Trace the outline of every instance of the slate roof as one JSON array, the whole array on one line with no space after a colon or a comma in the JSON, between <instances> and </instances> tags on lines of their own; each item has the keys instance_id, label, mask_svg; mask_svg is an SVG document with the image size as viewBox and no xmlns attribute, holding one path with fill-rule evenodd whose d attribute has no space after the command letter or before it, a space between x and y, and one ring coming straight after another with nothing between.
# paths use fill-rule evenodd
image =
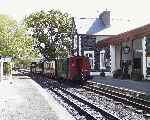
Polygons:
<instances>
[{"instance_id":1,"label":"slate roof","mask_svg":"<svg viewBox=\"0 0 150 120\"><path fill-rule=\"evenodd\" d=\"M145 23L140 22L142 23L133 20L121 19L111 19L111 23L109 24L111 24L109 28L106 28L96 33L95 35L117 35L122 33L125 32L129 31L136 28L144 25Z\"/></svg>"},{"instance_id":2,"label":"slate roof","mask_svg":"<svg viewBox=\"0 0 150 120\"><path fill-rule=\"evenodd\" d=\"M105 28L105 24L104 26L103 22L101 18L74 18L75 24L77 31L78 34L82 34L99 35L116 35L121 33L126 32L130 30L134 29L141 26L145 24L145 22L141 22L141 23L136 21L124 19L111 19L110 22L110 27Z\"/></svg>"},{"instance_id":3,"label":"slate roof","mask_svg":"<svg viewBox=\"0 0 150 120\"><path fill-rule=\"evenodd\" d=\"M97 18L74 18L75 24L78 34L95 34L100 31L104 29L105 27L101 19Z\"/></svg>"}]
</instances>

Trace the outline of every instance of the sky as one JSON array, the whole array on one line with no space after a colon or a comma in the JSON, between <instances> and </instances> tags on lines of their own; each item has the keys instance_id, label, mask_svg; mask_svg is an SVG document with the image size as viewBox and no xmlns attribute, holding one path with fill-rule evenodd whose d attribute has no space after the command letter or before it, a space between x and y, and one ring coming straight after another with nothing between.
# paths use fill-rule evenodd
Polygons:
<instances>
[{"instance_id":1,"label":"sky","mask_svg":"<svg viewBox=\"0 0 150 120\"><path fill-rule=\"evenodd\" d=\"M75 17L94 17L103 11L107 9L107 10L111 11L111 17L116 18L128 19L133 20L131 19L138 21L146 21L150 20L150 0L0 0L0 14L6 14L10 16L11 16L18 21L19 21L30 14L30 13L41 10L46 10L57 9L63 12L66 12L70 14Z\"/></svg>"}]
</instances>

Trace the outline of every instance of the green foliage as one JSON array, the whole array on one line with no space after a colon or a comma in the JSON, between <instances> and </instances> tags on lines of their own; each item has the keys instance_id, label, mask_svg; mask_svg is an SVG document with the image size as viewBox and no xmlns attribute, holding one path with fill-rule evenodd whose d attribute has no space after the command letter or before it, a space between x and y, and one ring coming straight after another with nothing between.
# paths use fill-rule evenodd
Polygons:
<instances>
[{"instance_id":1,"label":"green foliage","mask_svg":"<svg viewBox=\"0 0 150 120\"><path fill-rule=\"evenodd\" d=\"M36 42L35 48L37 48L45 58L49 59L50 58L62 57L67 56L71 48L71 41L70 37L71 29L71 17L66 13L62 13L58 10L51 10L49 11L42 11L33 13L26 18L26 24L30 31L31 29L32 33L32 37L35 38L35 44ZM39 45L42 43L46 44L45 45L45 47L43 48Z\"/></svg>"},{"instance_id":2,"label":"green foliage","mask_svg":"<svg viewBox=\"0 0 150 120\"><path fill-rule=\"evenodd\" d=\"M27 29L23 22L21 23L23 24L18 25L16 21L9 17L4 15L0 15L0 55L3 56L9 56L13 58L16 62L19 60L23 60L30 59L32 60L35 56L36 58L37 53L35 53L32 49L33 43L33 39L32 37L27 35Z\"/></svg>"},{"instance_id":3,"label":"green foliage","mask_svg":"<svg viewBox=\"0 0 150 120\"><path fill-rule=\"evenodd\" d=\"M22 59L18 60L15 62L15 67L20 68L29 68L31 64L31 60L27 59L24 60Z\"/></svg>"},{"instance_id":4,"label":"green foliage","mask_svg":"<svg viewBox=\"0 0 150 120\"><path fill-rule=\"evenodd\" d=\"M10 74L11 72L11 64L6 62L5 61L3 67L4 65L4 74Z\"/></svg>"},{"instance_id":5,"label":"green foliage","mask_svg":"<svg viewBox=\"0 0 150 120\"><path fill-rule=\"evenodd\" d=\"M4 15L0 15L0 47L1 45L0 50L0 54L6 56L6 55L8 56L13 53L10 52L10 51L9 47L13 40L12 38L15 30L16 28L16 22L9 17Z\"/></svg>"}]
</instances>

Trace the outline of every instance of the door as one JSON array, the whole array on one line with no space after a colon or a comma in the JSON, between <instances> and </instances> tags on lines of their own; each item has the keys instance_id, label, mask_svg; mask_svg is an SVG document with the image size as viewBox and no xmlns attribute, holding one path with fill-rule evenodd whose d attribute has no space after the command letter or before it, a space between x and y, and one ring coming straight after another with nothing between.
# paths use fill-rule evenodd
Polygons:
<instances>
[{"instance_id":1,"label":"door","mask_svg":"<svg viewBox=\"0 0 150 120\"><path fill-rule=\"evenodd\" d=\"M88 57L89 58L90 66L91 64L91 69L94 69L94 51L84 51L84 56Z\"/></svg>"}]
</instances>

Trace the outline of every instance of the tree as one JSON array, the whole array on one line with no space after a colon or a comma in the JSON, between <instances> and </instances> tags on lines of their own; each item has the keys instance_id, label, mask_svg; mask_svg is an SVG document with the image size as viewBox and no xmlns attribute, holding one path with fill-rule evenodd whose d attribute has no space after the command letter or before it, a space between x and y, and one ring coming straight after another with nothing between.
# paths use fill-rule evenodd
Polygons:
<instances>
[{"instance_id":1,"label":"tree","mask_svg":"<svg viewBox=\"0 0 150 120\"><path fill-rule=\"evenodd\" d=\"M28 60L26 61L32 60L32 58L36 56L36 54L32 49L33 43L33 39L29 36L26 34L27 28L25 26L24 22L20 23L22 24L17 24L17 22L11 18L5 15L0 15L0 55L3 56L9 56L16 60L18 62L23 60L24 61Z\"/></svg>"},{"instance_id":2,"label":"tree","mask_svg":"<svg viewBox=\"0 0 150 120\"><path fill-rule=\"evenodd\" d=\"M5 55L9 56L13 53L10 52L9 46L12 42L13 41L12 36L13 38L13 33L16 27L16 21L13 20L9 17L4 15L0 15L0 47L1 45L0 50L0 55L7 56Z\"/></svg>"},{"instance_id":3,"label":"tree","mask_svg":"<svg viewBox=\"0 0 150 120\"><path fill-rule=\"evenodd\" d=\"M27 28L26 28L24 23L22 24L17 28L13 38L14 40L14 41L11 45L11 49L12 47L14 54L12 55L16 55L13 57L16 58L16 64L20 65L21 63L24 66L26 66L38 56L38 52L37 51L33 51L33 47L34 41L32 37L27 34Z\"/></svg>"},{"instance_id":4,"label":"tree","mask_svg":"<svg viewBox=\"0 0 150 120\"><path fill-rule=\"evenodd\" d=\"M33 13L26 18L26 24L29 29L30 32L32 32L32 36L35 40L36 46L35 44L35 48L38 48L43 56L47 59L49 59L59 57L63 57L67 56L70 51L71 47L71 41L70 37L71 29L71 17L66 13L62 13L58 10L51 10L49 11L42 11ZM43 47L41 47L40 44L43 43L46 45Z\"/></svg>"}]
</instances>

